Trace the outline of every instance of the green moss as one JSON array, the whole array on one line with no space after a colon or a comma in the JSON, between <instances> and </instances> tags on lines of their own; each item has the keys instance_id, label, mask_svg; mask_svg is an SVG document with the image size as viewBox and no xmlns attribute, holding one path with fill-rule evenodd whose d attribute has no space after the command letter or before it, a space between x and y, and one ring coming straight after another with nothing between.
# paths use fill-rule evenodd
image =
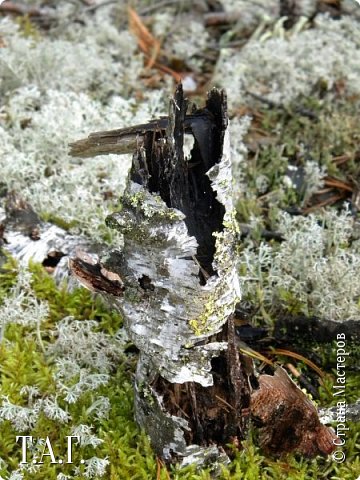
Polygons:
<instances>
[{"instance_id":1,"label":"green moss","mask_svg":"<svg viewBox=\"0 0 360 480\"><path fill-rule=\"evenodd\" d=\"M301 313L306 315L310 314L309 313L307 306L304 302L301 302L297 296L293 294L290 290L281 287L277 289L278 300L283 306L285 310L289 313L293 315L297 315Z\"/></svg>"},{"instance_id":2,"label":"green moss","mask_svg":"<svg viewBox=\"0 0 360 480\"><path fill-rule=\"evenodd\" d=\"M68 423L59 423L41 414L31 432L17 432L9 421L2 422L0 432L0 449L2 459L6 461L8 467L0 466L0 475L4 477L17 468L21 457L21 449L15 440L16 435L27 434L42 438L48 435L51 439L55 455L63 455L66 435L70 435L74 426L81 424L92 424L94 435L104 441L96 447L86 446L73 446L73 465L50 465L47 458L36 473L36 480L55 480L58 473L68 474L73 479L73 467L77 465L83 474L86 466L80 463L81 458L88 459L95 455L100 458L107 457L110 463L105 478L114 479L156 479L167 480L169 475L176 480L209 480L213 477L208 469L198 470L194 467L180 468L159 466L146 436L139 431L134 421L132 376L135 370L136 356L130 355L116 361L108 383L93 391L86 392L72 405L63 401L54 380L56 369L54 360L45 355L29 327L10 325L6 330L6 341L0 345L0 362L1 368L0 395L7 395L13 404L27 406L27 402L19 391L26 385L37 387L42 397L58 394L58 403L72 417ZM282 460L268 459L255 444L252 436L244 445L244 451L234 451L234 459L228 467L222 467L221 479L233 480L246 479L250 480L285 479L320 479L337 478L347 480L358 477L360 464L356 454L356 442L359 434L358 428L350 424L347 447L347 461L341 465L319 458L310 461L290 456ZM106 308L101 300L82 288L69 292L65 285L58 287L40 265L30 265L33 276L32 287L38 298L49 303L50 309L49 317L42 325L42 338L46 346L53 341L50 331L62 317L72 315L78 319L95 319L98 323L98 330L113 335L121 325L121 318ZM93 417L92 405L98 395L108 398L111 406L107 419ZM3 292L8 292L16 279L15 264L9 259L7 282L0 283ZM34 474L24 472L25 480L34 480ZM214 306L209 304L208 314Z\"/></svg>"},{"instance_id":3,"label":"green moss","mask_svg":"<svg viewBox=\"0 0 360 480\"><path fill-rule=\"evenodd\" d=\"M39 300L44 300L49 303L50 314L45 324L45 328L53 328L56 322L67 316L72 316L80 321L86 319L99 321L99 329L107 333L112 334L116 332L122 323L121 317L113 311L106 308L100 296L94 296L90 291L83 288L79 288L69 292L66 282L58 287L51 276L50 277L41 265L32 263L29 267L33 275L32 287L36 295Z\"/></svg>"},{"instance_id":4,"label":"green moss","mask_svg":"<svg viewBox=\"0 0 360 480\"><path fill-rule=\"evenodd\" d=\"M75 220L67 221L64 219L52 213L50 213L42 212L41 217L41 218L44 222L48 222L53 224L66 231L70 230L78 225L78 222Z\"/></svg>"},{"instance_id":5,"label":"green moss","mask_svg":"<svg viewBox=\"0 0 360 480\"><path fill-rule=\"evenodd\" d=\"M10 256L4 252L0 248L0 262L2 259L5 263L0 263L0 305L4 299L9 293L12 288L16 282L17 274L17 264L15 260Z\"/></svg>"},{"instance_id":6,"label":"green moss","mask_svg":"<svg viewBox=\"0 0 360 480\"><path fill-rule=\"evenodd\" d=\"M239 221L248 223L251 216L263 217L265 224L269 227L275 226L269 215L269 210L275 207L285 209L293 205L300 206L303 199L304 191L286 187L283 178L289 164L304 167L307 161L312 160L325 167L328 174L347 181L358 176L358 149L360 134L358 118L359 98L350 103L347 99L321 99L315 95L311 97L301 99L287 109L264 109L259 112L260 120L254 121L245 140L252 148L247 160L244 173L247 188L239 200L237 206ZM265 177L267 182L266 191L258 191L257 181L261 177ZM313 112L316 118L310 118L299 113L297 109L301 105L303 109ZM345 155L349 158L345 163L339 165L333 160L338 156Z\"/></svg>"},{"instance_id":7,"label":"green moss","mask_svg":"<svg viewBox=\"0 0 360 480\"><path fill-rule=\"evenodd\" d=\"M262 213L261 205L255 197L245 196L238 201L236 206L238 214L238 218L240 222L249 223L251 216L255 216L260 217Z\"/></svg>"}]
</instances>

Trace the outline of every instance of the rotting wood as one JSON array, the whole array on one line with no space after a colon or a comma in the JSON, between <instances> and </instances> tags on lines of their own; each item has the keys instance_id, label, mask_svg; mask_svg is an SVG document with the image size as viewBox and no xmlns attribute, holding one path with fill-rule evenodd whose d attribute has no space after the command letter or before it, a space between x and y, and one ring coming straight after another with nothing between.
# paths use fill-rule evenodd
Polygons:
<instances>
[{"instance_id":1,"label":"rotting wood","mask_svg":"<svg viewBox=\"0 0 360 480\"><path fill-rule=\"evenodd\" d=\"M20 265L27 267L30 261L41 263L58 283L65 279L70 280L69 287L76 283L68 277L68 258L74 256L76 251L81 248L95 250L100 247L84 236L72 234L60 227L49 222L42 221L29 203L17 192L13 190L6 194L4 201L4 208L0 207L0 249L14 257ZM114 281L110 285L114 290Z\"/></svg>"},{"instance_id":2,"label":"rotting wood","mask_svg":"<svg viewBox=\"0 0 360 480\"><path fill-rule=\"evenodd\" d=\"M0 7L0 12L3 13L7 13L17 15L26 15L30 17L38 16L42 16L44 14L43 10L35 7L30 7L24 4L16 3L15 3L11 1L4 1L6 2L1 2Z\"/></svg>"},{"instance_id":3,"label":"rotting wood","mask_svg":"<svg viewBox=\"0 0 360 480\"><path fill-rule=\"evenodd\" d=\"M236 261L236 246L239 235L232 198L232 181L226 100L225 93L216 89L210 91L205 107L186 115L187 105L180 84L170 104L169 117L130 129L97 133L82 141L73 143L71 153L89 157L98 154L97 142L102 145L101 153L113 153L113 145L127 145L126 136L137 137L133 162L120 211L109 216L106 223L124 235L124 248L105 253L97 262L78 257L71 260L70 266L77 278L88 287L111 299L112 305L122 312L130 340L141 350L135 378L135 409L137 421L150 437L155 451L166 460L179 460L183 466L189 463L210 464L216 469L217 462L228 462L228 444L239 445L246 436L251 414L262 429L263 448L273 452L271 445L275 442L280 453L298 449L303 455L329 454L334 433L319 422L315 408L290 379L284 370L271 370L264 373L255 372L252 360L241 353L235 333L233 314L240 295L238 272ZM183 145L185 132L194 135L194 145L189 158L184 158ZM296 427L296 443L288 437L292 427ZM283 415L277 415L280 403ZM114 288L108 287L113 280Z\"/></svg>"},{"instance_id":4,"label":"rotting wood","mask_svg":"<svg viewBox=\"0 0 360 480\"><path fill-rule=\"evenodd\" d=\"M281 367L278 367L273 375L260 374L259 381L260 387L254 391L251 397L251 409L253 417L258 420L261 426L260 442L266 450L274 454L280 451L286 453L294 450L306 456L314 456L318 454L330 454L334 449L333 441L336 437L332 430L321 424L315 406L295 384ZM270 406L268 398L273 399Z\"/></svg>"}]
</instances>

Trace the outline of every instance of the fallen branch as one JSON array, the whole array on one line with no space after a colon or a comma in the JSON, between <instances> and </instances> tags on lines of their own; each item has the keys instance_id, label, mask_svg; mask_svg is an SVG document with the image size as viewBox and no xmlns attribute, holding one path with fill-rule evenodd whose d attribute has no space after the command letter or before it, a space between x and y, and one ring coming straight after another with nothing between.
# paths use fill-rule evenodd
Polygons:
<instances>
[{"instance_id":1,"label":"fallen branch","mask_svg":"<svg viewBox=\"0 0 360 480\"><path fill-rule=\"evenodd\" d=\"M6 1L0 4L0 12L6 13L7 14L22 15L26 15L31 17L36 16L41 16L45 14L45 12L41 9L34 7L30 7L26 5L18 3L15 3L11 1Z\"/></svg>"}]
</instances>

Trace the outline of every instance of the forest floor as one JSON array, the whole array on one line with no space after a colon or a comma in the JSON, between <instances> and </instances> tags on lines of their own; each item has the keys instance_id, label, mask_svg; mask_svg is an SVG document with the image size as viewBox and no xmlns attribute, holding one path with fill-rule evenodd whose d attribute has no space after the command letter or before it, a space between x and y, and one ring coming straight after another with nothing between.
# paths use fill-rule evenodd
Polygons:
<instances>
[{"instance_id":1,"label":"forest floor","mask_svg":"<svg viewBox=\"0 0 360 480\"><path fill-rule=\"evenodd\" d=\"M227 89L234 174L234 197L241 234L237 259L242 280L242 300L238 309L243 321L267 330L267 343L257 344L256 349L284 366L290 362L308 381L313 401L321 408L354 403L360 399L360 281L360 6L356 0L298 0L291 2L274 0L134 1L76 0L72 1L30 0L26 2L4 1L0 7L0 479L63 480L77 478L206 480L212 478L211 469L180 468L163 464L154 454L147 438L134 423L132 381L137 355L122 329L122 319L99 298L74 283L67 275L67 252L53 261L39 246L45 231L56 226L65 243L118 246L122 239L105 226L105 216L118 208L131 157L111 155L89 159L73 159L68 154L68 144L93 132L135 125L167 113L167 104L177 82L181 80L190 101L202 106L207 91L214 86ZM279 458L267 458L258 445L255 430L222 470L220 479L312 479L355 480L360 477L359 424L349 419L340 420L348 429L338 457L307 459L292 455ZM71 463L30 462L41 457L47 436L54 447L54 457L66 458L68 435L81 436L81 445L73 445ZM334 395L341 347L346 350L346 387L341 397ZM31 435L34 439L25 464L18 435ZM23 209L31 219L30 224L13 214ZM314 373L312 362L322 371Z\"/></svg>"}]
</instances>

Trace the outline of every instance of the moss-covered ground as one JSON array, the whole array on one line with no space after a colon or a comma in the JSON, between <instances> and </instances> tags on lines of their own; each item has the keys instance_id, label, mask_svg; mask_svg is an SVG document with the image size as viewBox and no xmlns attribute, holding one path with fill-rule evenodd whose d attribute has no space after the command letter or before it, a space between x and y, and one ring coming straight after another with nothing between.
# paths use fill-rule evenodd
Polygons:
<instances>
[{"instance_id":1,"label":"moss-covered ground","mask_svg":"<svg viewBox=\"0 0 360 480\"><path fill-rule=\"evenodd\" d=\"M73 446L73 464L51 465L49 457L44 457L44 463L36 471L24 469L22 473L25 479L48 480L62 478L59 474L67 475L71 478L96 478L81 460L96 457L108 460L105 478L114 479L167 479L196 480L212 478L209 470L197 471L193 468L180 469L175 466L166 467L157 460L145 435L138 430L133 417L132 377L136 362L136 355L129 350L113 363L107 383L94 390L83 392L75 403L67 403L55 380L58 367L49 347L54 341L53 329L60 318L70 315L79 320L96 320L95 330L113 337L121 325L121 318L106 308L100 299L94 297L87 291L81 288L69 292L64 284L58 288L51 277L38 265L31 265L32 278L31 286L38 300L48 302L49 314L41 325L42 344L40 346L33 327L11 324L6 328L0 350L1 379L0 395L7 398L13 404L31 408L31 400L20 394L22 388L30 385L37 390L36 396L44 399L55 394L59 405L70 416L71 421L60 423L43 412L39 414L33 426L25 431L20 431L13 425L14 419L2 420L0 432L0 447L2 462L0 468L0 475L6 479L11 472L18 471L21 454L20 444L15 441L16 435L31 435L36 438L50 437L56 458L64 458L66 450L66 436L72 434L74 425L91 425L93 435L102 442L95 445ZM330 459L316 458L312 460L290 456L279 459L272 459L263 455L251 436L244 444L242 451L234 451L234 459L230 465L222 468L220 479L328 479L354 480L360 472L360 464L357 452L360 431L358 427L349 423L350 430L347 435L346 461L340 465ZM7 295L16 282L16 264L10 260L1 270L1 298ZM100 397L107 397L110 405L106 415L100 418L93 415L95 400ZM357 397L359 390L359 382L349 374L347 387L351 393L349 401ZM324 389L321 400L327 405L335 402ZM334 352L330 348L331 353L323 351L329 366L334 362ZM324 382L331 386L333 378L330 370Z\"/></svg>"},{"instance_id":2,"label":"moss-covered ground","mask_svg":"<svg viewBox=\"0 0 360 480\"><path fill-rule=\"evenodd\" d=\"M214 85L227 87L232 123L232 154L238 170L235 183L237 218L247 232L239 241L239 267L243 282L243 305L255 325L272 327L284 314L341 321L360 319L359 148L359 15L346 13L349 2L314 2L333 16L319 14L306 24L301 20L291 31L285 31L274 0L251 2L241 0L221 2L227 12L240 6L242 14L235 24L222 25L218 31L204 27L202 6L193 10L183 2L171 2L160 11L152 0L130 2L139 11L152 7L150 15L144 14L146 26L162 43L164 64L189 70L198 88L202 103L205 90ZM166 466L157 459L144 433L140 432L134 420L132 380L138 357L122 330L122 319L100 299L82 288L69 289L66 283L58 285L40 264L21 267L9 256L4 264L0 251L0 480L102 478L114 480L199 480L212 478L211 470ZM48 2L58 18L47 27L26 16L2 17L0 27L0 148L0 215L6 192L16 188L30 202L42 219L76 234L81 233L97 241L111 243L118 241L104 223L107 215L117 204L123 187L127 164L115 156L83 161L68 159L68 143L96 131L132 125L166 113L166 102L174 84L156 70L149 69L125 20L129 1L121 1L90 12L84 2ZM292 455L271 459L260 450L254 430L233 457L230 465L221 467L220 479L249 480L357 480L360 476L360 425L348 421L344 463L337 463L330 457L309 460ZM318 364L325 374L318 406L337 405L332 389L336 376L336 341L322 344L298 339L293 346ZM349 404L360 398L359 347L348 341L346 400ZM32 465L32 458L40 459L48 436L57 459L64 459L64 464L52 464L48 454L41 465ZM19 435L33 435L33 446L27 450L29 463L23 465ZM72 464L66 463L66 436L81 435L82 444L73 446ZM297 360L296 367L306 375L313 375L304 363ZM250 128L245 128L244 113L251 116ZM277 356L278 363L288 362L290 358ZM248 90L257 93L262 100L250 96Z\"/></svg>"}]
</instances>

